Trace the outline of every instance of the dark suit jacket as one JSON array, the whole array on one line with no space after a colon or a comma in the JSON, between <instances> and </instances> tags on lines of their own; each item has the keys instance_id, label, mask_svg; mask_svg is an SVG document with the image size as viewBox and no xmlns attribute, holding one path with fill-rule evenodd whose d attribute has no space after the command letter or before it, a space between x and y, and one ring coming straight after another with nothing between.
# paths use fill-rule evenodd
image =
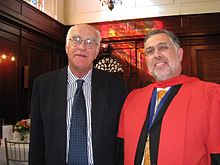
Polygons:
<instances>
[{"instance_id":1,"label":"dark suit jacket","mask_svg":"<svg viewBox=\"0 0 220 165\"><path fill-rule=\"evenodd\" d=\"M48 73L41 76L35 80L33 88L31 106L31 116L32 122L29 155L29 160L31 165L65 165L66 161L66 129L67 89L67 67ZM92 127L92 138L94 162L95 165L116 165L116 137L119 117L121 108L127 93L127 89L124 84L123 80L107 72L93 69L92 76L92 91L91 95L92 103L91 113Z\"/></svg>"}]
</instances>

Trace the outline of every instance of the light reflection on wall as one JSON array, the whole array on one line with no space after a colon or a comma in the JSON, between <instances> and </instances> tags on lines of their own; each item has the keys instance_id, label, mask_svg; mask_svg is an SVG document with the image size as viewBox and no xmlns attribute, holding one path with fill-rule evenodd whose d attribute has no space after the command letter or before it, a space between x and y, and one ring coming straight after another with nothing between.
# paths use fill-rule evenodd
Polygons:
<instances>
[{"instance_id":1,"label":"light reflection on wall","mask_svg":"<svg viewBox=\"0 0 220 165\"><path fill-rule=\"evenodd\" d=\"M0 63L7 62L14 62L16 60L14 55L11 53L6 54L8 53L1 53L0 56Z\"/></svg>"},{"instance_id":2,"label":"light reflection on wall","mask_svg":"<svg viewBox=\"0 0 220 165\"><path fill-rule=\"evenodd\" d=\"M158 20L147 21L143 20L136 20L134 21L130 20L132 21L128 21L122 22L123 21L117 22L111 22L93 25L94 27L98 29L101 33L102 38L109 39L116 37L116 39L120 39L120 37L132 37L134 38L139 36L143 36L147 34L148 32L149 31L153 29L161 29L164 27L164 23L162 21Z\"/></svg>"},{"instance_id":3,"label":"light reflection on wall","mask_svg":"<svg viewBox=\"0 0 220 165\"><path fill-rule=\"evenodd\" d=\"M143 44L143 39L144 37L150 30L155 29L160 29L164 28L164 24L162 21L158 20L147 21L145 20L128 20L130 21L111 22L92 25L100 31L104 42L103 44L110 44L110 45L113 50L114 55L119 57L120 58L125 60L133 66L135 66L139 69L145 69L144 62L145 64L143 49L144 45ZM137 42L136 41L137 39L141 40L139 39L142 38L142 40ZM122 40L129 40L128 42L124 41Z\"/></svg>"},{"instance_id":4,"label":"light reflection on wall","mask_svg":"<svg viewBox=\"0 0 220 165\"><path fill-rule=\"evenodd\" d=\"M125 66L124 78L128 81L128 85L131 81L138 86L141 86L146 83L148 84L154 80L149 74L146 64L144 53L144 37L150 30L155 29L160 29L164 28L164 23L160 20L153 19L151 20L138 20L118 21L92 24L94 27L100 31L102 38L102 47L104 48L109 45L112 50L111 54L116 57L124 61ZM130 84L133 89L132 82L131 84Z\"/></svg>"}]
</instances>

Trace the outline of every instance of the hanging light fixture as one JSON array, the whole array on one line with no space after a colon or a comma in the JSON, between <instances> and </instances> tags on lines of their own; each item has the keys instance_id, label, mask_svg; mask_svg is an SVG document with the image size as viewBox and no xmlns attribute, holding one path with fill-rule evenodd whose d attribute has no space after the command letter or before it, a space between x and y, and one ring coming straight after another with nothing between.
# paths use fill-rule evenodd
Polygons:
<instances>
[{"instance_id":1,"label":"hanging light fixture","mask_svg":"<svg viewBox=\"0 0 220 165\"><path fill-rule=\"evenodd\" d=\"M119 2L121 6L122 2L122 0L100 0L101 4L102 2L102 7L103 5L107 5L109 9L109 10L113 11L112 10L114 7L115 4L116 6Z\"/></svg>"}]
</instances>

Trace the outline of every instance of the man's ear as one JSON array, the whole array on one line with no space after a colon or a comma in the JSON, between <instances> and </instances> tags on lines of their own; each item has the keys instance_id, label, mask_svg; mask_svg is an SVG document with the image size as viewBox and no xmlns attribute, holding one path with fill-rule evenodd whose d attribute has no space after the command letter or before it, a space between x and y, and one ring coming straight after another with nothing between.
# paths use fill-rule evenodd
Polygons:
<instances>
[{"instance_id":1,"label":"man's ear","mask_svg":"<svg viewBox=\"0 0 220 165\"><path fill-rule=\"evenodd\" d=\"M182 62L183 58L183 50L184 49L180 48L179 47L178 52L179 61Z\"/></svg>"},{"instance_id":2,"label":"man's ear","mask_svg":"<svg viewBox=\"0 0 220 165\"><path fill-rule=\"evenodd\" d=\"M94 61L96 59L99 53L100 49L100 45L98 45L96 49L96 54L98 54L94 57Z\"/></svg>"},{"instance_id":3,"label":"man's ear","mask_svg":"<svg viewBox=\"0 0 220 165\"><path fill-rule=\"evenodd\" d=\"M65 47L66 54L68 54L68 44L66 44Z\"/></svg>"}]
</instances>

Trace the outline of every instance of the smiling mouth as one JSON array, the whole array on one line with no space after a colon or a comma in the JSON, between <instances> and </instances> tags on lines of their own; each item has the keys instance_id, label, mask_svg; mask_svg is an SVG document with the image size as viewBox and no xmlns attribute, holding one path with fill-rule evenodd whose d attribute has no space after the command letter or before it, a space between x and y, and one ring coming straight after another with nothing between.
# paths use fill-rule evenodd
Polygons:
<instances>
[{"instance_id":1,"label":"smiling mouth","mask_svg":"<svg viewBox=\"0 0 220 165\"><path fill-rule=\"evenodd\" d=\"M167 63L163 62L158 62L153 65L156 67L162 67Z\"/></svg>"}]
</instances>

